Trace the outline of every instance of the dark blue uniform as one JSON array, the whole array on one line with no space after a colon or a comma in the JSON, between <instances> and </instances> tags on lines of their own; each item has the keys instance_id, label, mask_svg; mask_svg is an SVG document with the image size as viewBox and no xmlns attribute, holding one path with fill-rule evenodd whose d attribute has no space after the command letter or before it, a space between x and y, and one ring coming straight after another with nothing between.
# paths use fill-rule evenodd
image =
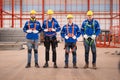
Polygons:
<instances>
[{"instance_id":1,"label":"dark blue uniform","mask_svg":"<svg viewBox=\"0 0 120 80\"><path fill-rule=\"evenodd\" d=\"M31 21L27 21L24 26L23 30L26 34L27 32L26 37L27 41L28 53L28 62L29 66L31 62L32 50L33 49L34 49L35 63L38 64L38 44L39 34L42 30L41 26L39 22L35 20L36 21L29 20ZM32 32L35 30L39 32L36 33ZM29 33L26 31L31 30L31 32Z\"/></svg>"},{"instance_id":2,"label":"dark blue uniform","mask_svg":"<svg viewBox=\"0 0 120 80\"><path fill-rule=\"evenodd\" d=\"M44 21L42 27L42 28L44 32L44 37L45 41L44 44L46 49L45 50L46 55L45 53L46 64L49 60L49 56L50 44L52 46L53 58L52 60L55 64L56 62L56 49L57 45L56 32L59 32L61 30L60 26L55 18L51 18L53 19L51 21L47 20ZM55 30L55 31L45 31L46 29L49 30L47 29L51 28Z\"/></svg>"},{"instance_id":3,"label":"dark blue uniform","mask_svg":"<svg viewBox=\"0 0 120 80\"><path fill-rule=\"evenodd\" d=\"M64 38L65 42L65 51L66 49L65 54L65 63L68 64L68 60L70 51L70 47L71 48L73 56L73 64L76 64L76 45L77 39L80 35L81 33L79 28L78 25L74 24L71 25L67 24L68 25L64 25L62 29L61 34L62 38ZM64 37L68 35L69 34L73 34L75 38L71 37L67 37L69 38L67 39Z\"/></svg>"},{"instance_id":4,"label":"dark blue uniform","mask_svg":"<svg viewBox=\"0 0 120 80\"><path fill-rule=\"evenodd\" d=\"M87 20L85 20L82 24L81 32L83 36L86 35L88 36L88 39L83 38L85 39L84 40L85 54L85 61L87 65L89 62L89 54L90 46L92 51L93 57L93 61L92 62L93 64L96 63L96 44L95 40L94 40L90 37L93 35L98 36L100 33L101 32L99 23L97 23L99 22L93 19L91 21Z\"/></svg>"}]
</instances>

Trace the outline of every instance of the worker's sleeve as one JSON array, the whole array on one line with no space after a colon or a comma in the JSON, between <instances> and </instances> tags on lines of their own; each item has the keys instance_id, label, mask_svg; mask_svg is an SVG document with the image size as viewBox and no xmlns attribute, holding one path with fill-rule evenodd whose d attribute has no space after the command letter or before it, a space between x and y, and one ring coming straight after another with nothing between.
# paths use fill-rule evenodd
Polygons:
<instances>
[{"instance_id":1,"label":"worker's sleeve","mask_svg":"<svg viewBox=\"0 0 120 80\"><path fill-rule=\"evenodd\" d=\"M96 32L96 36L98 36L101 32L100 26L98 22L99 21L96 21L95 32Z\"/></svg>"},{"instance_id":2,"label":"worker's sleeve","mask_svg":"<svg viewBox=\"0 0 120 80\"><path fill-rule=\"evenodd\" d=\"M23 28L23 32L28 33L26 32L28 29L28 24L27 26L28 22L26 22Z\"/></svg>"},{"instance_id":3,"label":"worker's sleeve","mask_svg":"<svg viewBox=\"0 0 120 80\"><path fill-rule=\"evenodd\" d=\"M81 28L81 34L84 35L85 33L85 28L84 30L85 22L83 22Z\"/></svg>"},{"instance_id":4,"label":"worker's sleeve","mask_svg":"<svg viewBox=\"0 0 120 80\"><path fill-rule=\"evenodd\" d=\"M42 29L44 32L45 27L46 28L45 24L45 20L42 25Z\"/></svg>"},{"instance_id":5,"label":"worker's sleeve","mask_svg":"<svg viewBox=\"0 0 120 80\"><path fill-rule=\"evenodd\" d=\"M77 34L76 36L77 38L80 37L81 33L81 32L80 28L76 25L77 27L77 32L76 30Z\"/></svg>"},{"instance_id":6,"label":"worker's sleeve","mask_svg":"<svg viewBox=\"0 0 120 80\"><path fill-rule=\"evenodd\" d=\"M64 38L65 38L65 33L66 35L65 31L65 27L64 25L61 31L61 37Z\"/></svg>"},{"instance_id":7,"label":"worker's sleeve","mask_svg":"<svg viewBox=\"0 0 120 80\"><path fill-rule=\"evenodd\" d=\"M40 22L38 22L39 26L38 30L39 32L39 34L42 30Z\"/></svg>"},{"instance_id":8,"label":"worker's sleeve","mask_svg":"<svg viewBox=\"0 0 120 80\"><path fill-rule=\"evenodd\" d=\"M58 32L62 29L61 28L58 22L56 20L56 32Z\"/></svg>"}]
</instances>

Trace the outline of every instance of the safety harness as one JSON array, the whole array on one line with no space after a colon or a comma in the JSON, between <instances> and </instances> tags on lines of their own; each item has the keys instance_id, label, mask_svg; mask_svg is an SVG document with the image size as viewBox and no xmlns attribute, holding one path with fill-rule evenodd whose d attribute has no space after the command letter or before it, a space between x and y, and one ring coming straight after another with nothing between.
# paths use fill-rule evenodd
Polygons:
<instances>
[{"instance_id":1,"label":"safety harness","mask_svg":"<svg viewBox=\"0 0 120 80\"><path fill-rule=\"evenodd\" d=\"M32 29L30 26L30 21L28 21L28 28L34 30L36 30L36 23L34 23L34 27Z\"/></svg>"},{"instance_id":2,"label":"safety harness","mask_svg":"<svg viewBox=\"0 0 120 80\"><path fill-rule=\"evenodd\" d=\"M28 29L36 30L36 23L34 23L34 27L32 29L30 26L30 21L28 21ZM35 42L33 41L29 41L30 43L35 44Z\"/></svg>"},{"instance_id":3,"label":"safety harness","mask_svg":"<svg viewBox=\"0 0 120 80\"><path fill-rule=\"evenodd\" d=\"M72 34L69 34L71 33L69 31L68 24L66 25L67 33L68 34L72 35L73 33L74 35L74 25L72 25Z\"/></svg>"},{"instance_id":4,"label":"safety harness","mask_svg":"<svg viewBox=\"0 0 120 80\"><path fill-rule=\"evenodd\" d=\"M46 41L50 41L57 42L55 43L57 48L58 43L57 39L55 39L57 38L52 36L56 34L57 33L54 33L52 34L46 34L45 41L44 40L44 46L48 46L47 45L45 42ZM47 18L46 23L46 29L49 29L48 25L48 21L49 21ZM54 28L54 21L52 21L52 28Z\"/></svg>"},{"instance_id":5,"label":"safety harness","mask_svg":"<svg viewBox=\"0 0 120 80\"><path fill-rule=\"evenodd\" d=\"M87 20L86 24L84 29L84 31L85 29L84 34L86 34L86 28L88 27L92 27L93 31L93 34L95 34L95 30L94 23L95 25L95 20L93 20L92 25L89 25ZM88 39L85 39L86 43L90 46L94 43L94 41L89 35Z\"/></svg>"},{"instance_id":6,"label":"safety harness","mask_svg":"<svg viewBox=\"0 0 120 80\"><path fill-rule=\"evenodd\" d=\"M48 21L49 21L47 18L46 23L46 28L49 29L48 25ZM50 37L56 34L56 33L52 34L45 34ZM54 28L54 21L52 21L52 28Z\"/></svg>"},{"instance_id":7,"label":"safety harness","mask_svg":"<svg viewBox=\"0 0 120 80\"><path fill-rule=\"evenodd\" d=\"M75 44L72 50L71 48L71 51L68 51L67 48L68 45L65 44L65 48L64 48L66 53L71 53L77 49L77 46ZM74 35L74 23L72 26L72 34L69 32L68 24L66 25L67 33L67 34L72 35L73 33Z\"/></svg>"}]
</instances>

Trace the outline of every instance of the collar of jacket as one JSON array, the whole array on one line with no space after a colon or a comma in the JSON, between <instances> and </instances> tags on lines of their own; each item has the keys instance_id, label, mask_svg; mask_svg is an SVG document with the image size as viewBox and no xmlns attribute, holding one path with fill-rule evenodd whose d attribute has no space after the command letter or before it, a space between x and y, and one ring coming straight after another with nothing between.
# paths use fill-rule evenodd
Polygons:
<instances>
[{"instance_id":1,"label":"collar of jacket","mask_svg":"<svg viewBox=\"0 0 120 80\"><path fill-rule=\"evenodd\" d=\"M68 26L72 26L75 25L73 23L70 25L68 22Z\"/></svg>"},{"instance_id":2,"label":"collar of jacket","mask_svg":"<svg viewBox=\"0 0 120 80\"><path fill-rule=\"evenodd\" d=\"M90 20L87 19L88 22L93 22L94 18L93 18Z\"/></svg>"},{"instance_id":3,"label":"collar of jacket","mask_svg":"<svg viewBox=\"0 0 120 80\"><path fill-rule=\"evenodd\" d=\"M33 18L30 18L30 22L36 22L36 18L32 19Z\"/></svg>"}]
</instances>

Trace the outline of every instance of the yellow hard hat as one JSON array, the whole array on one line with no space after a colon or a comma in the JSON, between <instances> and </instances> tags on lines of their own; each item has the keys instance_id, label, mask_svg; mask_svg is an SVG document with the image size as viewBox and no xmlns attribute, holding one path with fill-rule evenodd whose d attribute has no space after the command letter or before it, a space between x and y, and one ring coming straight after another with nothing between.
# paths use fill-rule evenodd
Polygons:
<instances>
[{"instance_id":1,"label":"yellow hard hat","mask_svg":"<svg viewBox=\"0 0 120 80\"><path fill-rule=\"evenodd\" d=\"M68 14L67 16L67 20L69 18L73 18L73 15L72 14Z\"/></svg>"},{"instance_id":2,"label":"yellow hard hat","mask_svg":"<svg viewBox=\"0 0 120 80\"><path fill-rule=\"evenodd\" d=\"M54 14L53 10L49 9L47 12L47 14Z\"/></svg>"},{"instance_id":3,"label":"yellow hard hat","mask_svg":"<svg viewBox=\"0 0 120 80\"><path fill-rule=\"evenodd\" d=\"M30 13L31 14L35 14L38 13L34 10L31 10Z\"/></svg>"},{"instance_id":4,"label":"yellow hard hat","mask_svg":"<svg viewBox=\"0 0 120 80\"><path fill-rule=\"evenodd\" d=\"M93 11L89 10L87 13L88 16L92 16L93 15Z\"/></svg>"}]
</instances>

